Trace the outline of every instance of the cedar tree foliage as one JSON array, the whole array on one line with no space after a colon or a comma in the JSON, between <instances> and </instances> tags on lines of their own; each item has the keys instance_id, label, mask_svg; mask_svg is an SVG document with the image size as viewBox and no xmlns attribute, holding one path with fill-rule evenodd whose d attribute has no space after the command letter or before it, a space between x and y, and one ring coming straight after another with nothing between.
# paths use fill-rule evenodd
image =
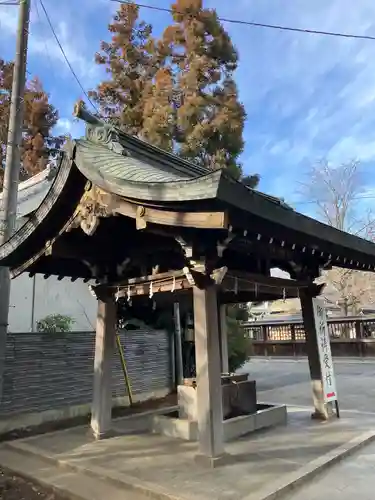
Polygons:
<instances>
[{"instance_id":1,"label":"cedar tree foliage","mask_svg":"<svg viewBox=\"0 0 375 500\"><path fill-rule=\"evenodd\" d=\"M235 178L240 179L250 187L255 187L260 179L257 175L243 177L239 157L244 148L243 133L246 114L238 95L238 91L233 75L238 63L238 54L228 34L220 22L215 10L204 8L202 0L177 0L172 5L172 20L158 39L153 35L152 26L139 18L139 7L133 2L121 4L108 28L112 36L110 42L103 41L95 61L104 67L108 76L90 95L100 105L100 113L122 129L168 151L172 151L184 158L211 169L225 169Z\"/></svg>"},{"instance_id":2,"label":"cedar tree foliage","mask_svg":"<svg viewBox=\"0 0 375 500\"><path fill-rule=\"evenodd\" d=\"M54 137L51 133L54 126L58 120L58 111L50 104L48 94L44 91L43 87L39 79L35 78L26 84L24 107L24 118L23 137L21 155L22 167L20 176L21 180L28 178L43 170L46 166L47 162L51 155L51 151L54 151L60 147L63 141L63 137ZM13 62L7 62L0 58L0 159L2 178L5 161L7 137L12 85L13 69Z\"/></svg>"}]
</instances>

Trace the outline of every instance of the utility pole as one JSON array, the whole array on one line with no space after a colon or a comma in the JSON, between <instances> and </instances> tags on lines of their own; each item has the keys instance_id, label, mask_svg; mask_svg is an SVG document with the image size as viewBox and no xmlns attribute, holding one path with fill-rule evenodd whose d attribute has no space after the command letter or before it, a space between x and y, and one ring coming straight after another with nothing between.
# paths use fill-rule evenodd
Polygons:
<instances>
[{"instance_id":1,"label":"utility pole","mask_svg":"<svg viewBox=\"0 0 375 500\"><path fill-rule=\"evenodd\" d=\"M27 47L29 30L30 0L20 0L15 60L14 64L12 90L9 121L4 178L2 198L2 225L0 233L0 244L6 242L13 234L15 227L17 215L17 203L20 166L20 149L22 142L22 138L24 107L24 94L26 78ZM0 267L0 398L2 398L3 388L3 379L10 299L10 274L8 268Z\"/></svg>"}]
</instances>

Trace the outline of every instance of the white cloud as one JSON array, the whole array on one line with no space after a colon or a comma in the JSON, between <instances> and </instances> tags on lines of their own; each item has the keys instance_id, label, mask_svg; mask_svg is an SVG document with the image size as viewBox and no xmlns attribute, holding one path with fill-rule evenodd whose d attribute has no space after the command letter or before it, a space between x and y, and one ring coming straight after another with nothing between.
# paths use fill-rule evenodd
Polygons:
<instances>
[{"instance_id":1,"label":"white cloud","mask_svg":"<svg viewBox=\"0 0 375 500\"><path fill-rule=\"evenodd\" d=\"M227 27L241 53L238 74L241 93L248 113L246 161L249 169L257 170L268 179L265 184L268 190L276 189L288 195L304 164L323 156L339 162L354 158L367 162L375 160L375 73L370 62L375 59L375 41L359 40L248 27L227 24ZM234 18L302 28L375 35L375 3L371 0L362 0L353 8L352 0L318 0L311 2L296 0L289 2L282 0L240 0L233 5L212 0L223 17Z\"/></svg>"},{"instance_id":2,"label":"white cloud","mask_svg":"<svg viewBox=\"0 0 375 500\"><path fill-rule=\"evenodd\" d=\"M58 131L58 133L67 133L67 134L71 132L73 125L73 120L71 120L67 118L60 118L55 126Z\"/></svg>"},{"instance_id":3,"label":"white cloud","mask_svg":"<svg viewBox=\"0 0 375 500\"><path fill-rule=\"evenodd\" d=\"M80 24L80 16L75 16L76 10L74 3L70 3L71 11L68 3L65 9L60 9L58 15L51 2L46 2L46 7L58 38L71 65L79 78L83 78L89 87L96 81L100 73L100 68L95 64L93 46L88 43ZM39 10L31 10L28 50L30 56L39 56L43 58L40 62L45 65L53 66L52 71L59 71L60 79L62 75L73 78L62 52L57 43L42 11L40 6ZM8 43L14 40L17 26L17 7L8 7L1 11L0 24L1 28L0 37L0 44L4 40Z\"/></svg>"},{"instance_id":4,"label":"white cloud","mask_svg":"<svg viewBox=\"0 0 375 500\"><path fill-rule=\"evenodd\" d=\"M65 135L70 134L74 139L80 137L84 135L84 125L82 122L70 117L61 117L58 121L54 128L54 133L57 135Z\"/></svg>"},{"instance_id":5,"label":"white cloud","mask_svg":"<svg viewBox=\"0 0 375 500\"><path fill-rule=\"evenodd\" d=\"M79 78L84 78L85 82L95 82L99 74L99 69L94 60L93 54L86 55L82 52L82 46L78 50L79 41L74 40L67 21L60 21L55 29L58 38L63 48L67 58ZM30 40L30 51L32 54L47 57L47 64L53 63L55 68L70 73L70 72L63 54L54 38L52 34L45 37L36 30L35 34Z\"/></svg>"},{"instance_id":6,"label":"white cloud","mask_svg":"<svg viewBox=\"0 0 375 500\"><path fill-rule=\"evenodd\" d=\"M18 9L14 6L1 6L0 26L1 30L0 33L10 33L15 34L17 25L17 15Z\"/></svg>"}]
</instances>

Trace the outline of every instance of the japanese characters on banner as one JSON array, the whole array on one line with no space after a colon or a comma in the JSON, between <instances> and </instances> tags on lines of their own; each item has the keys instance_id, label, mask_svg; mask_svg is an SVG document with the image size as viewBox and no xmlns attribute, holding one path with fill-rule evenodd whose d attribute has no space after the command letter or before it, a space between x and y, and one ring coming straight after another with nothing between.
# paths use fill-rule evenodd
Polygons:
<instances>
[{"instance_id":1,"label":"japanese characters on banner","mask_svg":"<svg viewBox=\"0 0 375 500\"><path fill-rule=\"evenodd\" d=\"M317 334L319 357L320 361L325 402L337 400L337 394L333 363L331 351L330 338L328 329L326 312L323 299L318 297L313 299L313 304L314 316Z\"/></svg>"}]
</instances>

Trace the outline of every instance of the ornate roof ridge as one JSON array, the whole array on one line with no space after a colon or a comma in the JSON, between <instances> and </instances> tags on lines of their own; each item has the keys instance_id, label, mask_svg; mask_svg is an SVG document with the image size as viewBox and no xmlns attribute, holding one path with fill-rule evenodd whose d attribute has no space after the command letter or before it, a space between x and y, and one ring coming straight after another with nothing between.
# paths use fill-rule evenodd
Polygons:
<instances>
[{"instance_id":1,"label":"ornate roof ridge","mask_svg":"<svg viewBox=\"0 0 375 500\"><path fill-rule=\"evenodd\" d=\"M87 110L84 102L81 100L76 103L74 109L73 116L86 122L86 139L96 144L100 144L117 153L126 156L130 156L134 153L144 157L148 157L154 161L157 161L161 166L165 166L173 169L190 178L203 176L213 172L210 170L183 159L174 154L165 151L141 139L123 131L111 123L107 122L91 113Z\"/></svg>"}]
</instances>

